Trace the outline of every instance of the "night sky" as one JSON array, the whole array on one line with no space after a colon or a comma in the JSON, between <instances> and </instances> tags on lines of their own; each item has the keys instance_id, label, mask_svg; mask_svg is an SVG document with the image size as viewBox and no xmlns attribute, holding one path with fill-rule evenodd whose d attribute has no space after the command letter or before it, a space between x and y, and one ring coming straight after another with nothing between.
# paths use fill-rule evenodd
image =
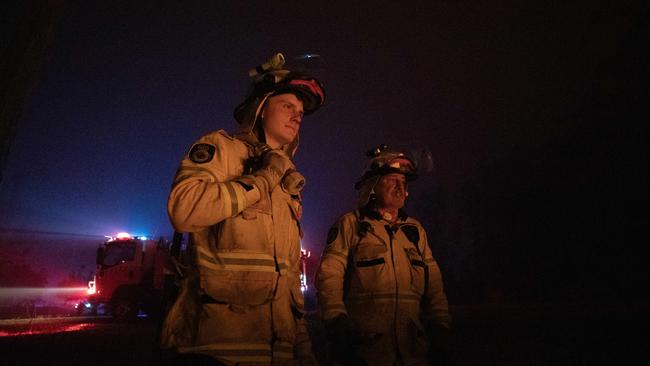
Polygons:
<instances>
[{"instance_id":1,"label":"night sky","mask_svg":"<svg viewBox=\"0 0 650 366\"><path fill-rule=\"evenodd\" d=\"M632 291L648 277L633 243L647 223L647 155L642 152L647 141L648 13L642 1L575 1L532 4L519 1L432 1L362 5L346 2L169 2L165 6L139 2L104 5L64 1L29 97L25 101L0 186L0 226L4 231L72 233L69 252L58 246L57 255L91 261L95 246L87 239L122 232L171 238L172 230L166 215L166 198L179 160L197 138L211 130L237 128L231 113L248 89L247 71L280 51L287 57L289 67L310 67L327 88L326 106L304 120L296 163L308 180L304 195L304 247L320 254L328 228L338 216L354 207L356 197L353 186L365 167L364 151L382 142L412 152L431 152L434 169L412 184L408 210L427 226L431 245L449 283L450 299L460 301L508 296L519 299L595 297L605 292L613 298ZM320 54L315 63L306 65L301 55ZM595 269L607 262L613 269ZM73 238L84 238L83 247Z\"/></svg>"}]
</instances>

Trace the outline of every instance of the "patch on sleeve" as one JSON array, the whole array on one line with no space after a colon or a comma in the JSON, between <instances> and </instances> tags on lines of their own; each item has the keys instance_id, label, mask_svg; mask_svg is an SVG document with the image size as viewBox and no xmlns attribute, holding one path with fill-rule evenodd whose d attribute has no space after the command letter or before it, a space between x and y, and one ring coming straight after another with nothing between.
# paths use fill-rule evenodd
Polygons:
<instances>
[{"instance_id":1,"label":"patch on sleeve","mask_svg":"<svg viewBox=\"0 0 650 366\"><path fill-rule=\"evenodd\" d=\"M333 227L329 229L327 236L327 243L328 245L334 241L338 236L338 231L339 233L338 227Z\"/></svg>"},{"instance_id":2,"label":"patch on sleeve","mask_svg":"<svg viewBox=\"0 0 650 366\"><path fill-rule=\"evenodd\" d=\"M214 156L215 152L215 146L209 144L203 143L199 143L194 145L191 149L189 153L189 157L192 162L199 164L208 162L212 160Z\"/></svg>"}]
</instances>

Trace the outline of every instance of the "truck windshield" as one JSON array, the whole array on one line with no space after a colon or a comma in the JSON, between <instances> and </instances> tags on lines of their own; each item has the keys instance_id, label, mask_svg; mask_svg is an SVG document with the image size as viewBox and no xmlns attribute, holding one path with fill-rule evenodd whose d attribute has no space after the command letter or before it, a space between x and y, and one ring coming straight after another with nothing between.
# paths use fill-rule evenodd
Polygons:
<instances>
[{"instance_id":1,"label":"truck windshield","mask_svg":"<svg viewBox=\"0 0 650 366\"><path fill-rule=\"evenodd\" d=\"M131 240L127 241L119 241L113 242L106 244L106 247L104 256L103 265L108 266L113 266L120 263L133 260L135 256L136 246L136 242Z\"/></svg>"}]
</instances>

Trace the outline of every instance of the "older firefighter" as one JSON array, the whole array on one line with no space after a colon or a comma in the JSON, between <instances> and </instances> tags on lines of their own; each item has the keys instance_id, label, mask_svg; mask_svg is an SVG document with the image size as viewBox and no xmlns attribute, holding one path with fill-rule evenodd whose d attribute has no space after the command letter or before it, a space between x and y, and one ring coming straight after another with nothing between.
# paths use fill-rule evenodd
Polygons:
<instances>
[{"instance_id":1,"label":"older firefighter","mask_svg":"<svg viewBox=\"0 0 650 366\"><path fill-rule=\"evenodd\" d=\"M233 365L307 365L316 364L304 318L304 301L300 286L301 190L305 180L291 161L298 144L298 134L303 116L314 112L323 104L325 97L321 84L313 77L283 69L284 56L277 54L266 63L250 71L253 83L247 99L235 109L234 115L240 126L234 137L221 130L204 135L194 144L180 164L168 200L168 213L175 230L191 233L191 261L183 271L180 293L165 319L161 336L163 348L170 349L188 362L209 356L218 364Z\"/></svg>"},{"instance_id":2,"label":"older firefighter","mask_svg":"<svg viewBox=\"0 0 650 366\"><path fill-rule=\"evenodd\" d=\"M421 224L402 210L408 193L407 182L416 178L415 163L402 153L390 150L384 144L368 153L371 158L370 166L355 187L359 192L358 209L342 216L327 234L327 242L317 274L316 286L323 319L335 359L346 365L427 365L431 356L427 353L432 339L447 333L450 327L450 317L440 271L428 245L425 231Z\"/></svg>"}]
</instances>

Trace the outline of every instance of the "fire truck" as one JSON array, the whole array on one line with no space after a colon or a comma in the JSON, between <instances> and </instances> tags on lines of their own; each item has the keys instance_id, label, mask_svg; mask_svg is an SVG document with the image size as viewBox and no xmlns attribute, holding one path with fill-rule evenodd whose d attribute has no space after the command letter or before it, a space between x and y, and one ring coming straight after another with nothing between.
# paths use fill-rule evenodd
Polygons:
<instances>
[{"instance_id":1,"label":"fire truck","mask_svg":"<svg viewBox=\"0 0 650 366\"><path fill-rule=\"evenodd\" d=\"M163 239L155 240L140 236L132 236L127 233L119 233L114 237L110 237L98 247L96 258L96 269L94 279L88 283L88 300L81 306L96 314L100 312L110 313L115 319L122 320L132 319L138 316L154 315L161 305L165 275L164 270L165 264L168 259L169 243Z\"/></svg>"},{"instance_id":2,"label":"fire truck","mask_svg":"<svg viewBox=\"0 0 650 366\"><path fill-rule=\"evenodd\" d=\"M90 311L95 314L105 312L100 310L108 308L113 317L118 320L128 320L138 316L161 315L157 312L166 312L175 299L178 290L176 278L182 277L182 273L174 273L174 263L179 264L186 262L186 248L189 243L184 245L183 233L175 232L172 244L162 239L157 241L120 232L116 237L111 237L97 249L97 265L94 279L88 283L88 300L83 304L78 305L78 311ZM301 248L301 266L300 285L303 292L308 289L307 278L307 260L310 256L310 251ZM167 263L172 268L168 271L164 270Z\"/></svg>"}]
</instances>

